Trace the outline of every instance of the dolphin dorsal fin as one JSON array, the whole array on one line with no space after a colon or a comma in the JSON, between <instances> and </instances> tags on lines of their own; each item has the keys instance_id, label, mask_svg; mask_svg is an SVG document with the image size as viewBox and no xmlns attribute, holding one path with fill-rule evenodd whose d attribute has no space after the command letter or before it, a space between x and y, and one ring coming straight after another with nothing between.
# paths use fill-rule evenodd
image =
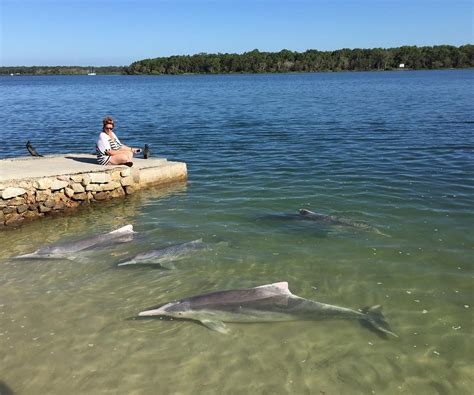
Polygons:
<instances>
[{"instance_id":1,"label":"dolphin dorsal fin","mask_svg":"<svg viewBox=\"0 0 474 395\"><path fill-rule=\"evenodd\" d=\"M133 225L129 224L122 227L113 231L109 232L109 234L126 233L133 233Z\"/></svg>"},{"instance_id":2,"label":"dolphin dorsal fin","mask_svg":"<svg viewBox=\"0 0 474 395\"><path fill-rule=\"evenodd\" d=\"M268 284L257 287L258 288L271 288L278 291L278 293L291 295L291 293L289 290L288 286L288 282L280 282L276 283Z\"/></svg>"}]
</instances>

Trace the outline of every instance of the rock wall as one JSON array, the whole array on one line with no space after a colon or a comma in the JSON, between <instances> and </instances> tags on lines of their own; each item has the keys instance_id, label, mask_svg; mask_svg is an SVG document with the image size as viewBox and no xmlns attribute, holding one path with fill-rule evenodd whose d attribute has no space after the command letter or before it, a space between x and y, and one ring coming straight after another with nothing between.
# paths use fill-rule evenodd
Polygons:
<instances>
[{"instance_id":1,"label":"rock wall","mask_svg":"<svg viewBox=\"0 0 474 395\"><path fill-rule=\"evenodd\" d=\"M185 164L177 162L168 162L169 166L162 168L135 169L131 168L113 168L106 171L82 173L9 182L5 184L0 184L0 226L15 225L27 219L34 219L53 213L75 208L82 205L124 196L144 187L154 184L165 183L186 179L187 173Z\"/></svg>"}]
</instances>

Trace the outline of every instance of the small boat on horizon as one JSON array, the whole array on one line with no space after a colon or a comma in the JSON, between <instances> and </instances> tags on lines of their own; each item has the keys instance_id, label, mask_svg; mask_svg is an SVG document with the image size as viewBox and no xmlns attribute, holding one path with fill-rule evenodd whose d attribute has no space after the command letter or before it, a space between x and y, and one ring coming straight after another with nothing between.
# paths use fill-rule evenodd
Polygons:
<instances>
[{"instance_id":1,"label":"small boat on horizon","mask_svg":"<svg viewBox=\"0 0 474 395\"><path fill-rule=\"evenodd\" d=\"M96 74L95 72L90 72L86 75L93 76L97 75Z\"/></svg>"}]
</instances>

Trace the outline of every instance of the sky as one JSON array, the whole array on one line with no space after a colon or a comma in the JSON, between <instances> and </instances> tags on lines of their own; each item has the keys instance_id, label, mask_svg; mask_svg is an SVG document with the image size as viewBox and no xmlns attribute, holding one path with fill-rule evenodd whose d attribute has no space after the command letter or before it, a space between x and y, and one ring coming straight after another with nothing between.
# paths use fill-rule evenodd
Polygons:
<instances>
[{"instance_id":1,"label":"sky","mask_svg":"<svg viewBox=\"0 0 474 395\"><path fill-rule=\"evenodd\" d=\"M65 65L91 66L126 65L142 59L176 55L190 55L198 53L241 53L253 50L275 52L285 49L302 52L308 49L333 50L344 48L387 48L407 45L428 46L445 44L458 46L473 43L473 0L94 0L0 0L0 66Z\"/></svg>"}]
</instances>

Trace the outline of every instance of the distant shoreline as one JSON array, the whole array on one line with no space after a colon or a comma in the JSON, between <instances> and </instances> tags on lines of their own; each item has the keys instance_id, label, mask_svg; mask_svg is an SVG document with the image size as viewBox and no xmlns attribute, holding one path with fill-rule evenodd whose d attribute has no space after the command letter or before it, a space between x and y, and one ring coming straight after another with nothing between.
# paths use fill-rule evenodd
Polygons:
<instances>
[{"instance_id":1,"label":"distant shoreline","mask_svg":"<svg viewBox=\"0 0 474 395\"><path fill-rule=\"evenodd\" d=\"M192 73L170 74L138 74L116 73L96 73L96 76L128 76L133 77L144 76L142 77L151 76L159 77L188 76L195 76L212 75L216 76L223 75L265 75L304 74L342 73L355 73L398 72L432 71L444 71L467 70L473 70L474 66L472 67L424 69L408 69L410 68L398 69L370 70L344 70L304 71L296 72L292 71L286 72L262 72L258 73L252 72L239 72L217 73ZM65 76L63 77L77 76L88 77L88 74L68 74L64 73L60 74L18 74L13 76L14 77L38 77L53 76L58 77ZM0 78L7 78L12 76L8 74L3 74L0 70Z\"/></svg>"},{"instance_id":2,"label":"distant shoreline","mask_svg":"<svg viewBox=\"0 0 474 395\"><path fill-rule=\"evenodd\" d=\"M175 75L218 74L246 74L324 72L359 71L429 70L454 69L468 69L474 67L474 45L468 44L458 47L447 45L441 45L429 47L405 46L395 48L351 49L342 49L334 51L328 51L308 50L304 52L294 52L285 49L279 52L261 52L257 49L241 54L228 54L230 53L183 55L140 60L128 66L9 66L0 67L0 75L18 76L23 75L109 75Z\"/></svg>"}]
</instances>

